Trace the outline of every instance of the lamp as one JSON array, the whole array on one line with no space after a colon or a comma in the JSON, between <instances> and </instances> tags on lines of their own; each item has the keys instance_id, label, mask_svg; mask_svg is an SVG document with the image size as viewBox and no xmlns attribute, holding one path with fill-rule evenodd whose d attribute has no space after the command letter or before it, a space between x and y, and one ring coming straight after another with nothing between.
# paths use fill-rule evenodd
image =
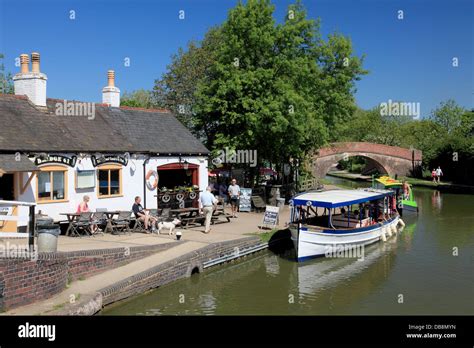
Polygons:
<instances>
[{"instance_id":1,"label":"lamp","mask_svg":"<svg viewBox=\"0 0 474 348\"><path fill-rule=\"evenodd\" d=\"M187 160L183 160L180 155L179 159L179 163L182 163L183 168L186 172L189 168L189 162Z\"/></svg>"}]
</instances>

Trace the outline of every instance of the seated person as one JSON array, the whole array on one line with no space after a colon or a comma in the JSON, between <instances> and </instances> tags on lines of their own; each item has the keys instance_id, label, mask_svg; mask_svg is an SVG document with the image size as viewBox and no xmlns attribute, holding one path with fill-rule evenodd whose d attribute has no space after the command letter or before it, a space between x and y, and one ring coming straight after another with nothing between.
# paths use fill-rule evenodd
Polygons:
<instances>
[{"instance_id":1,"label":"seated person","mask_svg":"<svg viewBox=\"0 0 474 348\"><path fill-rule=\"evenodd\" d=\"M346 214L346 212L345 208L341 208L340 210L340 214L343 216L347 215Z\"/></svg>"},{"instance_id":2,"label":"seated person","mask_svg":"<svg viewBox=\"0 0 474 348\"><path fill-rule=\"evenodd\" d=\"M138 196L135 197L135 202L132 207L132 210L138 220L143 222L145 230L148 230L151 221L151 223L152 229L156 228L156 225L157 219L153 216L147 213L144 209L140 203L141 203L141 198Z\"/></svg>"},{"instance_id":3,"label":"seated person","mask_svg":"<svg viewBox=\"0 0 474 348\"><path fill-rule=\"evenodd\" d=\"M87 195L84 195L83 197L83 201L77 206L76 213L90 212L89 205L88 207L88 203L90 199L91 198Z\"/></svg>"}]
</instances>

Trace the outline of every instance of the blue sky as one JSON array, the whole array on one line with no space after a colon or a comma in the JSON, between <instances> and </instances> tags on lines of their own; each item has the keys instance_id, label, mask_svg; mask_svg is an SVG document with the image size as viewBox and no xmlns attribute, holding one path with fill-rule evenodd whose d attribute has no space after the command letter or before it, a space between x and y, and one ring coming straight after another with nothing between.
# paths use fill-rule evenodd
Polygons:
<instances>
[{"instance_id":1,"label":"blue sky","mask_svg":"<svg viewBox=\"0 0 474 348\"><path fill-rule=\"evenodd\" d=\"M5 54L5 70L15 73L20 70L14 63L19 54L37 51L41 53L41 70L48 75L48 97L101 102L101 89L106 83L106 71L113 68L116 72L116 84L123 92L142 88L151 89L155 80L164 72L172 54L192 39L201 39L208 28L225 20L228 10L237 4L237 0L121 0L81 1L59 0L0 0L0 52ZM356 54L366 54L364 67L371 72L357 83L356 101L360 107L367 108L392 100L421 103L421 115L426 116L442 101L451 98L466 108L474 108L474 66L473 49L474 26L473 0L303 0L310 18L321 18L323 36L336 31L351 37ZM276 21L281 21L291 0L274 0ZM460 60L457 69L452 66L453 56ZM185 20L178 19L179 10L185 10ZM404 11L404 20L397 19L398 10ZM75 11L75 20L69 19L71 9ZM130 60L130 67L123 66L127 56Z\"/></svg>"}]
</instances>

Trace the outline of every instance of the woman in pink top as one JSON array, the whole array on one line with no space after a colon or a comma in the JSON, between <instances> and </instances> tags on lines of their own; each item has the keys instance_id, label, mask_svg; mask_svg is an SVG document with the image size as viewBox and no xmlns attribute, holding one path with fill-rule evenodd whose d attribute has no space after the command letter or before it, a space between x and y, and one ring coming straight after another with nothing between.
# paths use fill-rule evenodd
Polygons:
<instances>
[{"instance_id":1,"label":"woman in pink top","mask_svg":"<svg viewBox=\"0 0 474 348\"><path fill-rule=\"evenodd\" d=\"M80 203L77 208L77 213L89 212L90 211L88 205L88 203L90 199L90 197L86 195L84 195L83 200L84 201Z\"/></svg>"}]
</instances>

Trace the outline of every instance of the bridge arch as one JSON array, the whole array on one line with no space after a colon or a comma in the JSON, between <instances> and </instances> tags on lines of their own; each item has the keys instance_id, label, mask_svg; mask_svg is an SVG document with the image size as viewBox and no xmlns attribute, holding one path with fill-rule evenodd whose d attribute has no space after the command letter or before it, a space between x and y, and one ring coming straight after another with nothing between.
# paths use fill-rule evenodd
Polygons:
<instances>
[{"instance_id":1,"label":"bridge arch","mask_svg":"<svg viewBox=\"0 0 474 348\"><path fill-rule=\"evenodd\" d=\"M392 176L407 176L413 174L421 164L422 158L422 151L415 149L411 149L394 146L364 142L342 142L340 143L334 143L319 149L312 158L312 170L313 174L316 178L320 178L324 177L332 166L341 160L346 160L351 157L358 156L368 158L373 165L382 173Z\"/></svg>"}]
</instances>

